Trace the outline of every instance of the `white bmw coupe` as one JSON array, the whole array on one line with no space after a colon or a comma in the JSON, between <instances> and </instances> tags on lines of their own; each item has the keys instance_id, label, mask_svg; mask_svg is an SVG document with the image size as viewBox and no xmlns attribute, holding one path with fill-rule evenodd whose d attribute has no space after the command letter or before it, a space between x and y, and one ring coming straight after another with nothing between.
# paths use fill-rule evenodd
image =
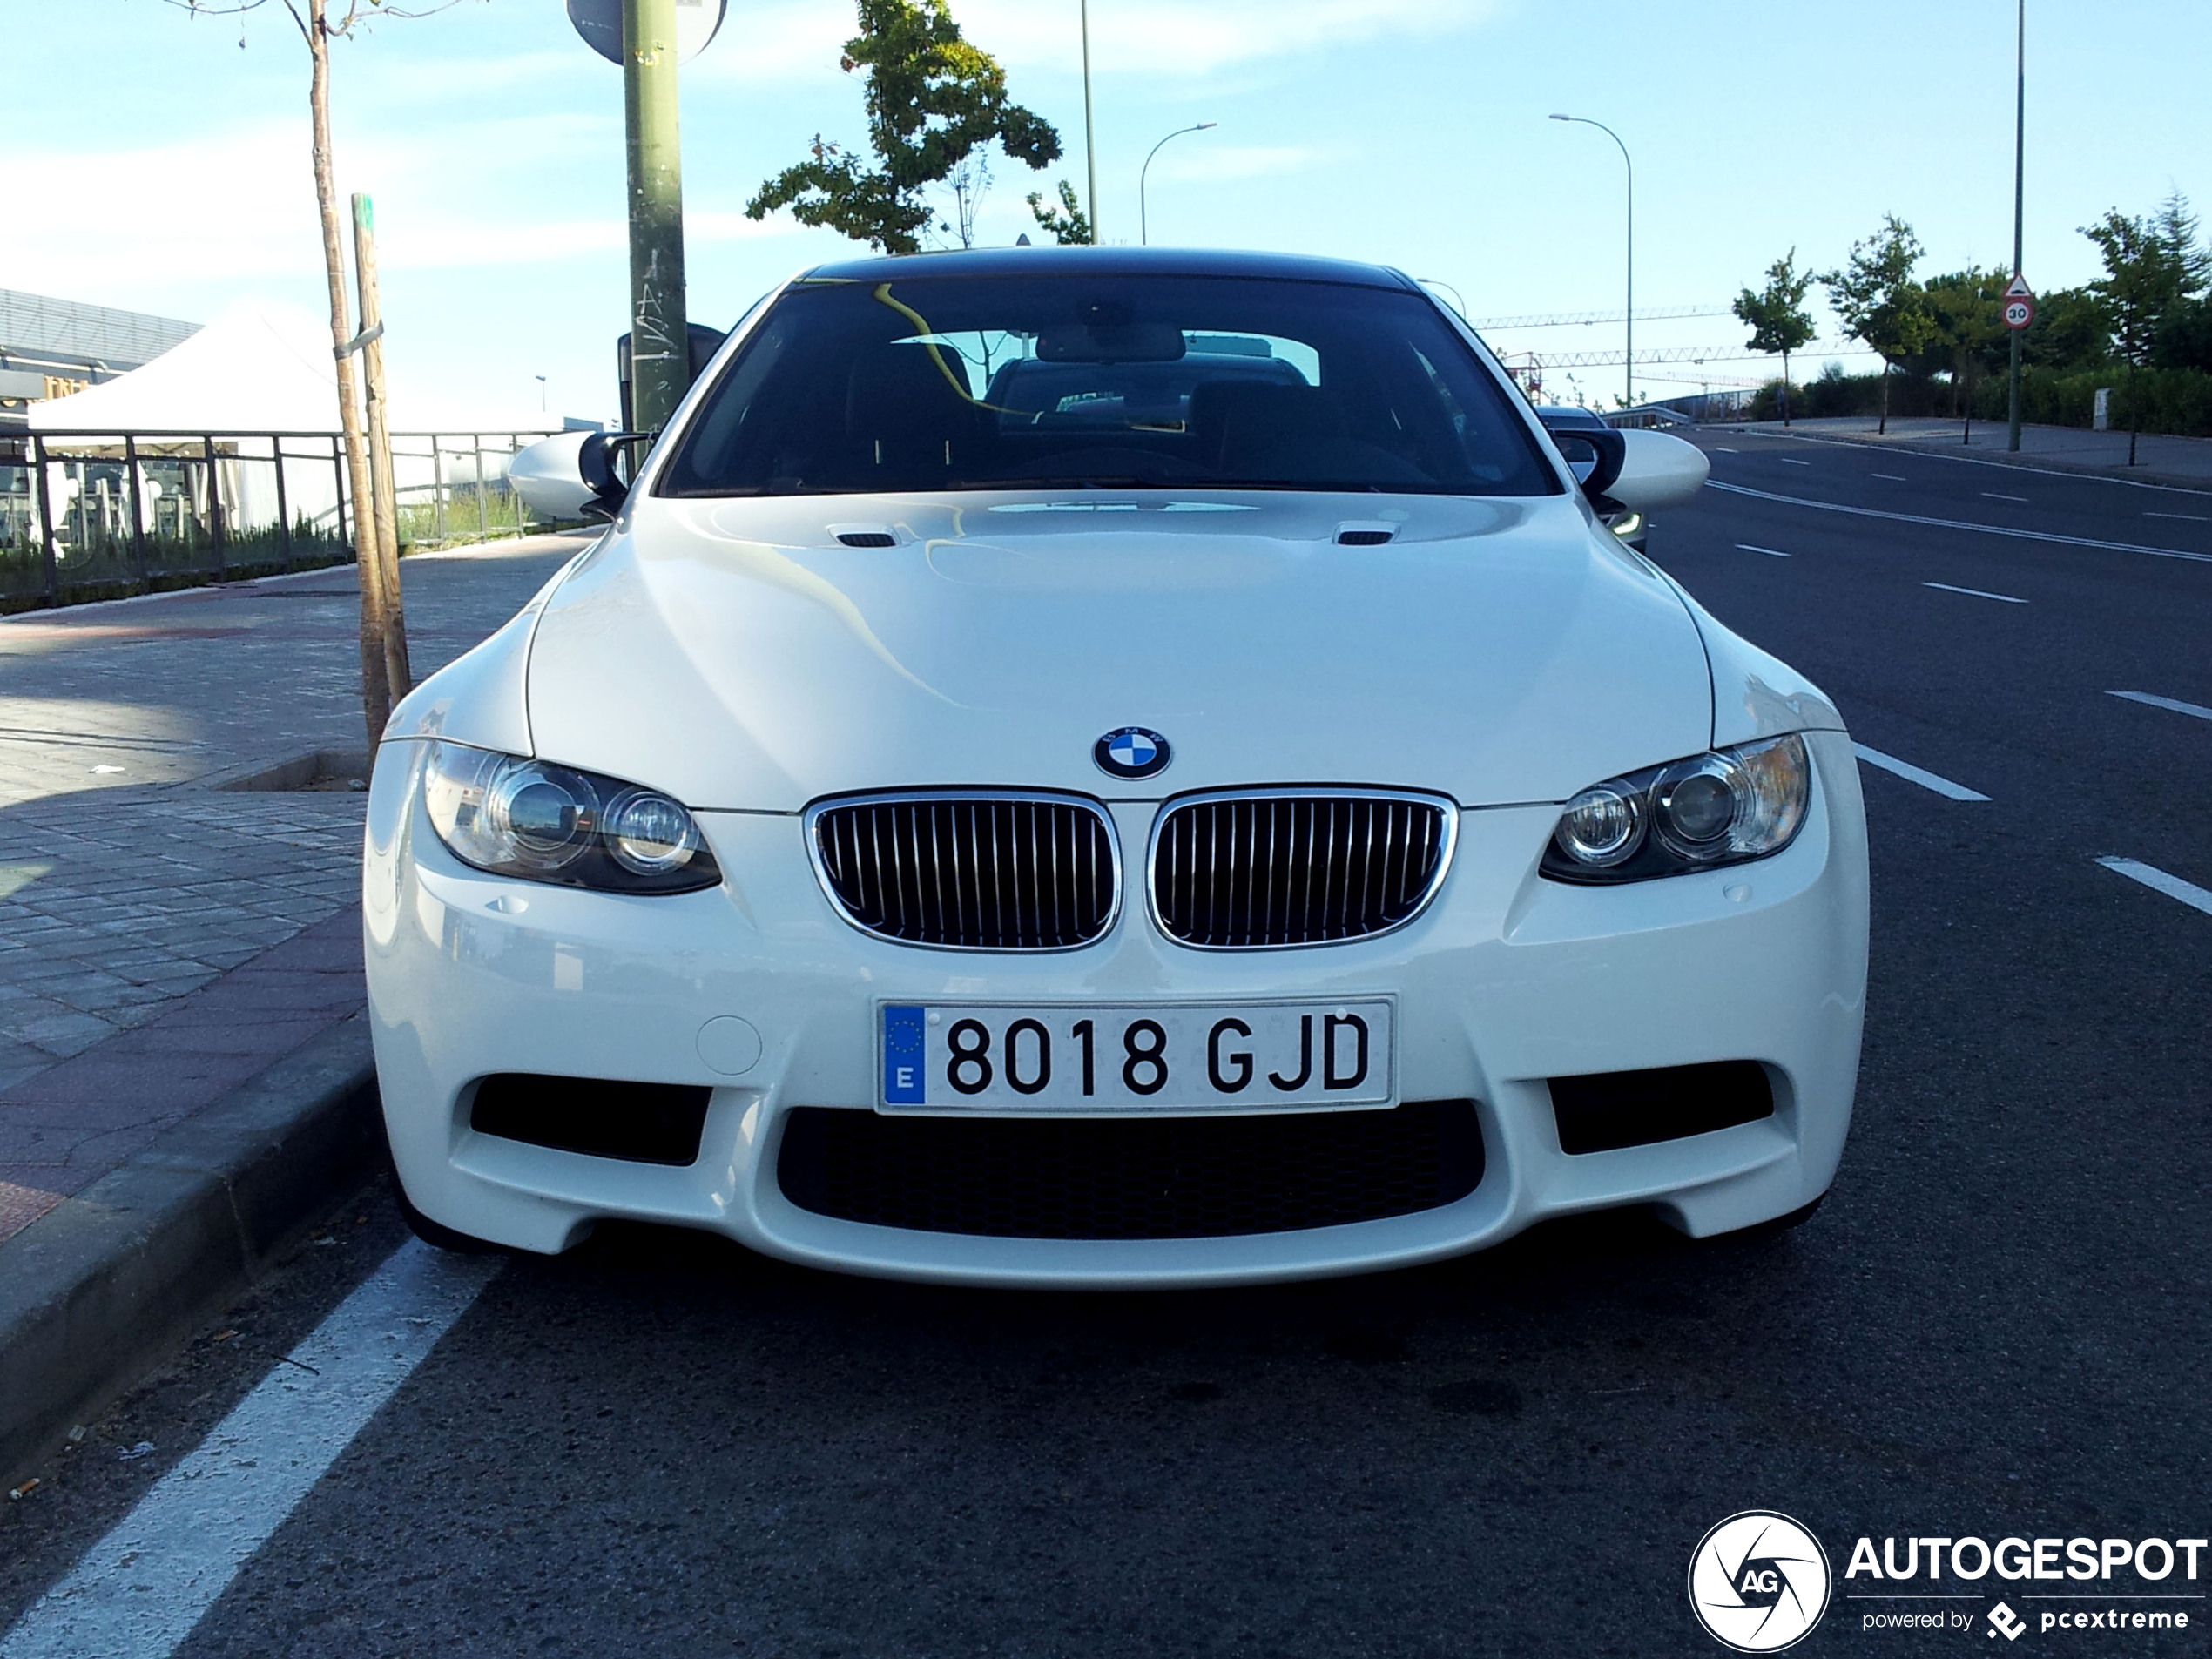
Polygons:
<instances>
[{"instance_id":1,"label":"white bmw coupe","mask_svg":"<svg viewBox=\"0 0 2212 1659\"><path fill-rule=\"evenodd\" d=\"M364 885L368 973L384 1116L409 1219L435 1242L559 1252L611 1217L711 1230L788 1261L910 1279L1071 1288L1217 1285L1376 1270L1474 1251L1550 1216L1642 1204L1694 1237L1802 1217L1836 1173L1856 1086L1867 945L1866 844L1853 752L1834 706L1802 677L1729 632L1599 520L1693 496L1705 464L1692 447L1649 432L1584 435L1571 463L1476 336L1405 276L1356 264L1251 254L1025 249L842 262L789 281L738 327L625 487L601 438L551 439L516 469L541 507L603 511L613 523L504 629L416 690L395 712L373 775Z\"/></svg>"}]
</instances>

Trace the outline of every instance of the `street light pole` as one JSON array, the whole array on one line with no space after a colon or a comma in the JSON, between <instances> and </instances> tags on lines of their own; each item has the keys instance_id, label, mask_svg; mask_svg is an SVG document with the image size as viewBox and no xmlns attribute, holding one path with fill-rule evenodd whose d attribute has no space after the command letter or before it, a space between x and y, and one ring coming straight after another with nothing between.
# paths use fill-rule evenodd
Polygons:
<instances>
[{"instance_id":1,"label":"street light pole","mask_svg":"<svg viewBox=\"0 0 2212 1659\"><path fill-rule=\"evenodd\" d=\"M691 377L686 314L678 94L678 46L674 0L623 0L623 57L628 163L631 327L632 424L640 431L657 432L664 426L688 388Z\"/></svg>"},{"instance_id":2,"label":"street light pole","mask_svg":"<svg viewBox=\"0 0 2212 1659\"><path fill-rule=\"evenodd\" d=\"M1171 132L1157 143L1148 155L1140 173L1140 246L1149 245L1149 218L1146 198L1146 185L1150 165L1160 148L1175 137L1188 133L1211 129L1217 125L1217 122L1206 121Z\"/></svg>"},{"instance_id":3,"label":"street light pole","mask_svg":"<svg viewBox=\"0 0 2212 1659\"><path fill-rule=\"evenodd\" d=\"M1626 406L1634 404L1633 368L1633 165L1625 144L1610 127L1593 119L1554 112L1549 118L1558 121L1591 125L1606 133L1620 147L1627 173L1626 257L1625 354L1628 361L1624 374L1624 395Z\"/></svg>"},{"instance_id":4,"label":"street light pole","mask_svg":"<svg viewBox=\"0 0 2212 1659\"><path fill-rule=\"evenodd\" d=\"M1087 179L1087 204L1093 246L1100 243L1099 222L1096 204L1096 180L1093 128L1091 71L1088 26L1088 0L1080 0Z\"/></svg>"},{"instance_id":5,"label":"street light pole","mask_svg":"<svg viewBox=\"0 0 2212 1659\"><path fill-rule=\"evenodd\" d=\"M2025 86L2024 66L2025 0L2018 0L2017 18L2016 82L2015 207L2013 275L2021 275L2024 195L2024 121ZM2023 329L2009 330L2008 451L2018 453L2021 445L2021 382Z\"/></svg>"}]
</instances>

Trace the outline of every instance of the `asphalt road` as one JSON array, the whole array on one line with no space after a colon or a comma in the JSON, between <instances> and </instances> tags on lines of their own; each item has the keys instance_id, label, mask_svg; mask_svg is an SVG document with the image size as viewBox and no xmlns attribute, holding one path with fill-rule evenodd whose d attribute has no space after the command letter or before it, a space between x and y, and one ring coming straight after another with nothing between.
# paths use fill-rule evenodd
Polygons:
<instances>
[{"instance_id":1,"label":"asphalt road","mask_svg":"<svg viewBox=\"0 0 2212 1659\"><path fill-rule=\"evenodd\" d=\"M179 1650L189 1656L566 1653L836 1656L1130 1655L1699 1655L1723 1652L1689 1621L1683 1578L1699 1536L1735 1510L1773 1507L1809 1524L1840 1568L1857 1535L2203 1535L2212 1488L2207 1016L2212 1007L2212 917L2095 861L2118 856L2212 887L2212 720L2110 695L2126 690L2212 708L2212 496L1717 429L1701 436L1724 489L1657 521L1651 549L1717 616L1821 682L1865 745L1991 799L1963 801L1869 767L1874 885L1873 973L1856 1128L1828 1205L1795 1234L1688 1244L1634 1217L1547 1227L1494 1252L1419 1272L1258 1291L1105 1298L988 1294L882 1285L788 1269L706 1239L611 1228L570 1258L507 1265L246 1564ZM64 1572L400 1239L398 1219L374 1189L313 1249L90 1434L0 1520L0 1623ZM1799 1653L1992 1652L1988 1634L1871 1634L1840 1601ZM2186 1635L2025 1635L2005 1653L2205 1653L2204 1602ZM1915 516L2122 545L2098 547L1910 522Z\"/></svg>"}]
</instances>

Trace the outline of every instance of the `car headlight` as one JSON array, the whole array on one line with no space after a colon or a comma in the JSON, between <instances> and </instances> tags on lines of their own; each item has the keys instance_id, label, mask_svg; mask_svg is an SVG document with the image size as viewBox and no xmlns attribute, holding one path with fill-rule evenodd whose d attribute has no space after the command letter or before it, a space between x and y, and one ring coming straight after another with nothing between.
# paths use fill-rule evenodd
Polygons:
<instances>
[{"instance_id":1,"label":"car headlight","mask_svg":"<svg viewBox=\"0 0 2212 1659\"><path fill-rule=\"evenodd\" d=\"M663 894L696 890L719 884L720 873L688 809L667 796L629 783L556 765L440 742L431 745L425 775L425 803L432 823L443 844L462 861L489 873L527 880L625 893Z\"/></svg>"},{"instance_id":2,"label":"car headlight","mask_svg":"<svg viewBox=\"0 0 2212 1659\"><path fill-rule=\"evenodd\" d=\"M1791 844L1803 823L1810 795L1811 765L1802 738L1789 735L1687 759L1600 783L1567 802L1544 853L1540 873L1556 880L1585 884L1640 881L1771 856Z\"/></svg>"}]
</instances>

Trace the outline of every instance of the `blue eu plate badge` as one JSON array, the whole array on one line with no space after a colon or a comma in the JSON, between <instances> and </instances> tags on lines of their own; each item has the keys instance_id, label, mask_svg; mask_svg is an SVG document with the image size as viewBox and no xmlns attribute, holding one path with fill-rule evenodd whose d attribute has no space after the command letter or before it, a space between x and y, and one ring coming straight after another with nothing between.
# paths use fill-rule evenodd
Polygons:
<instances>
[{"instance_id":1,"label":"blue eu plate badge","mask_svg":"<svg viewBox=\"0 0 2212 1659\"><path fill-rule=\"evenodd\" d=\"M924 1009L919 1006L883 1006L883 1099L887 1104L926 1105L926 1049Z\"/></svg>"}]
</instances>

